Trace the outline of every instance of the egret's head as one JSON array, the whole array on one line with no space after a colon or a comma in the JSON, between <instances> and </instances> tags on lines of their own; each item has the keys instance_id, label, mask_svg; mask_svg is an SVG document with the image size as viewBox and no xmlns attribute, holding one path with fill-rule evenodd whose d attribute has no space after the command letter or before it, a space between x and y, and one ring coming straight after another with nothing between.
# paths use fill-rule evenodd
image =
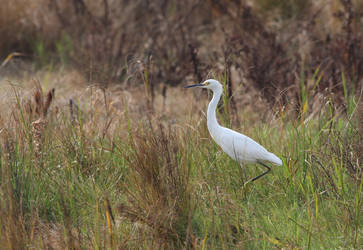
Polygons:
<instances>
[{"instance_id":1,"label":"egret's head","mask_svg":"<svg viewBox=\"0 0 363 250\"><path fill-rule=\"evenodd\" d=\"M183 88L188 88L197 87L210 89L215 92L216 91L222 91L223 89L222 84L220 83L216 80L212 79L208 79L202 83L186 86Z\"/></svg>"}]
</instances>

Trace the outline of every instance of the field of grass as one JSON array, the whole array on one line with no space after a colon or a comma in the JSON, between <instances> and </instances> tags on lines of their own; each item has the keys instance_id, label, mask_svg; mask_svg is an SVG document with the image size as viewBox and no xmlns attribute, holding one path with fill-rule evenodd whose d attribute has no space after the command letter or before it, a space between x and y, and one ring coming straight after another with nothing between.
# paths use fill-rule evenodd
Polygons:
<instances>
[{"instance_id":1,"label":"field of grass","mask_svg":"<svg viewBox=\"0 0 363 250\"><path fill-rule=\"evenodd\" d=\"M27 78L1 83L0 140L0 152L0 241L3 249L46 249L233 249L359 249L363 248L362 177L362 104L355 91L346 91L344 74L341 80L345 91L344 103L337 104L332 96L315 95L314 88L309 85L314 79L301 83L301 108L298 112L288 105L274 107L258 99L253 99L245 105L237 105L237 113L230 109L229 100L224 100L219 111L219 122L253 138L283 160L283 167L274 167L269 174L255 182L244 186L241 167L222 152L209 136L205 114L209 97L206 93L179 88L169 88L165 98L157 89L153 102L144 87L123 88L115 86L105 89L88 86L75 72L45 73L35 77L40 81ZM263 171L254 165L247 165L248 176L252 177ZM245 93L238 93L243 99Z\"/></svg>"}]
</instances>

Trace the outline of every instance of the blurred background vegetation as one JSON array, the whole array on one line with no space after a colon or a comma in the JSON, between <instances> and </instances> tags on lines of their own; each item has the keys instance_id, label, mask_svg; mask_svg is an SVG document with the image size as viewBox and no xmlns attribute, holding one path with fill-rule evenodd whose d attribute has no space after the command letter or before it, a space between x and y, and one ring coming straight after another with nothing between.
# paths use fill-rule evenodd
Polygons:
<instances>
[{"instance_id":1,"label":"blurred background vegetation","mask_svg":"<svg viewBox=\"0 0 363 250\"><path fill-rule=\"evenodd\" d=\"M363 107L361 99L363 91L363 1L355 0L204 0L14 0L0 1L0 249L239 249L362 249L363 179ZM204 112L210 97L204 92L182 90L181 86L202 81L208 78L215 78L225 85L225 93L218 112L220 123L250 136L280 157L284 163L253 185L245 186L241 177L241 167L221 151L209 136ZM259 170L253 165L247 168L248 175L256 176Z\"/></svg>"},{"instance_id":2,"label":"blurred background vegetation","mask_svg":"<svg viewBox=\"0 0 363 250\"><path fill-rule=\"evenodd\" d=\"M122 83L142 83L140 72L147 71L149 83L153 86L163 84L167 86L181 84L188 80L199 81L209 76L211 72L227 75L229 86L243 82L262 92L264 97L271 102L292 100L298 90L300 78L313 75L318 66L324 76L319 85L320 90L342 94L341 73L345 72L353 90L362 81L363 71L363 31L362 27L363 1L351 0L312 1L308 0L260 0L254 1L232 0L185 1L167 0L146 1L142 0L131 1L99 0L92 1L82 0L16 0L2 2L0 21L0 56L3 66L0 73L21 74L25 62L34 62L36 67L55 67L60 64L76 68L85 74L89 81L107 85L111 82ZM5 61L10 55L17 56L17 60Z\"/></svg>"}]
</instances>

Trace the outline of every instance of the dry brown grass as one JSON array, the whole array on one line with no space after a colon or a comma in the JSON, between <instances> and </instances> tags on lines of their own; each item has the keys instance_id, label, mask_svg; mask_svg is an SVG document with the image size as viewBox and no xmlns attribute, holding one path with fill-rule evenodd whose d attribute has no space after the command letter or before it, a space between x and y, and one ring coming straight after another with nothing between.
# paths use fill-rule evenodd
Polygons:
<instances>
[{"instance_id":1,"label":"dry brown grass","mask_svg":"<svg viewBox=\"0 0 363 250\"><path fill-rule=\"evenodd\" d=\"M218 75L226 74L225 80L233 93L242 83L256 89L270 103L281 102L285 104L292 101L298 102L297 97L302 73L309 78L319 65L325 76L319 85L319 89L342 94L340 82L341 72L345 72L352 88L361 85L363 70L362 65L361 26L362 5L357 1L346 0L320 1L283 1L277 5L271 0L261 0L253 2L241 1L185 1L181 2L165 1L144 2L140 1L94 1L76 0L49 1L42 0L34 1L29 5L20 0L8 2L2 9L6 14L0 24L3 28L2 43L0 50L3 59L12 52L20 52L25 55L24 59L34 59L42 66L47 66L54 61L72 65L83 73L88 82L95 82L104 86L116 82L133 85L141 83L143 76L147 75L152 97L154 86L170 86L179 85L186 81L199 81L210 76L212 71ZM12 68L10 62L6 67L1 67L1 72Z\"/></svg>"}]
</instances>

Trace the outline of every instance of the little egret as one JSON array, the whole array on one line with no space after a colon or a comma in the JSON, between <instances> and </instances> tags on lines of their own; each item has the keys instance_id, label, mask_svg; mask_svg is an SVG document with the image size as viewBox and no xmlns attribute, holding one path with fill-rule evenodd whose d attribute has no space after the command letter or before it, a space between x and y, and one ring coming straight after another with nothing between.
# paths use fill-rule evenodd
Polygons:
<instances>
[{"instance_id":1,"label":"little egret","mask_svg":"<svg viewBox=\"0 0 363 250\"><path fill-rule=\"evenodd\" d=\"M209 104L207 114L207 124L209 132L211 136L227 155L242 165L245 163L257 163L265 167L267 170L260 175L255 177L248 181L246 183L255 181L269 172L272 169L263 162L269 162L282 166L282 160L272 153L268 152L264 147L252 139L244 135L225 127L219 125L216 116L216 111L217 105L223 92L223 87L217 80L209 79L202 83L186 86L183 88L188 88L197 87L209 89L213 91L213 97Z\"/></svg>"}]
</instances>

